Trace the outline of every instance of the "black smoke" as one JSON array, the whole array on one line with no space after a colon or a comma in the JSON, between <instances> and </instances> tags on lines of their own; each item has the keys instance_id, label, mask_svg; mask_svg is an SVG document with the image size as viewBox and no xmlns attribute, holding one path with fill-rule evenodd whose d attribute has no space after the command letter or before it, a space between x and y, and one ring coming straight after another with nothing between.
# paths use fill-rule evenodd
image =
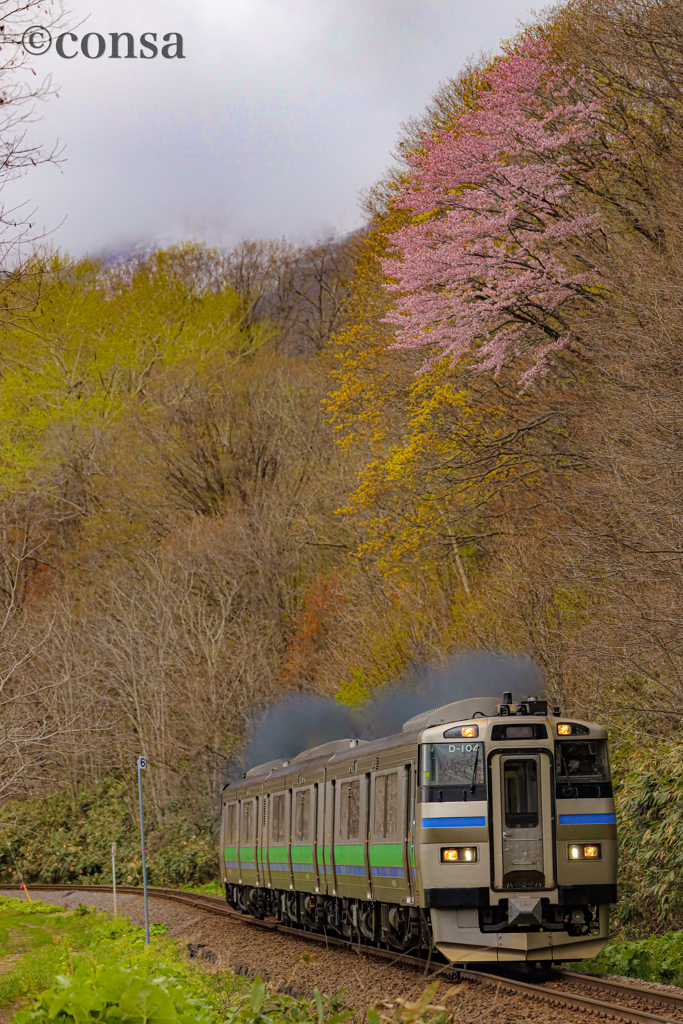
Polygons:
<instances>
[{"instance_id":1,"label":"black smoke","mask_svg":"<svg viewBox=\"0 0 683 1024\"><path fill-rule=\"evenodd\" d=\"M502 701L504 691L511 691L514 698L543 693L545 684L542 674L536 665L527 657L481 651L466 651L444 666L428 666L413 672L407 680L397 685L389 685L378 690L371 700L362 709L362 716L366 726L366 734L361 738L375 738L400 732L405 721L416 715L452 702L473 697L498 697Z\"/></svg>"},{"instance_id":2,"label":"black smoke","mask_svg":"<svg viewBox=\"0 0 683 1024\"><path fill-rule=\"evenodd\" d=\"M277 758L290 759L302 751L326 742L342 738L361 738L359 732L360 724L356 709L316 694L288 694L280 703L269 708L256 724L243 755L244 770Z\"/></svg>"},{"instance_id":3,"label":"black smoke","mask_svg":"<svg viewBox=\"0 0 683 1024\"><path fill-rule=\"evenodd\" d=\"M268 709L255 726L243 754L244 770L277 758L290 759L302 751L329 741L344 738L370 739L399 733L404 723L413 716L457 700L481 696L502 698L505 691L512 691L514 700L533 694L542 695L545 685L541 670L527 657L498 653L470 651L460 654L445 666L414 668L403 681L380 688L364 705L353 708L331 699L309 694L289 694L278 704Z\"/></svg>"}]
</instances>

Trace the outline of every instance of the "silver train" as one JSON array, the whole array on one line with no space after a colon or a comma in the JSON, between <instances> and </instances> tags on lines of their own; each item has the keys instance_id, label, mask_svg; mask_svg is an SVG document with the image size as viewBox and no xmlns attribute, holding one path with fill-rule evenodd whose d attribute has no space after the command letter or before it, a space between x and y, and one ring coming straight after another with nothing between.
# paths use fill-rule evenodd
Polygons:
<instances>
[{"instance_id":1,"label":"silver train","mask_svg":"<svg viewBox=\"0 0 683 1024\"><path fill-rule=\"evenodd\" d=\"M538 964L595 956L607 940L610 903L616 902L616 821L604 726L561 716L557 708L549 715L546 701L531 697L515 704L507 693L499 705L490 697L460 701L410 719L401 734L374 741L340 740L305 751L290 761L277 760L251 769L241 781L224 789L221 827L222 873L228 903L248 915L273 918L293 926L341 936L351 941L419 955L437 950L451 963L522 961Z\"/></svg>"}]
</instances>

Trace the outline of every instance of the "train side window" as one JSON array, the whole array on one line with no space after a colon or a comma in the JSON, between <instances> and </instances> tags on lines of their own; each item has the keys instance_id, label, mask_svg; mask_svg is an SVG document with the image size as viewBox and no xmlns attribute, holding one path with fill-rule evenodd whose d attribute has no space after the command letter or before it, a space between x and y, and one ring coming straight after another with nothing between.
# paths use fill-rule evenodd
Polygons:
<instances>
[{"instance_id":1,"label":"train side window","mask_svg":"<svg viewBox=\"0 0 683 1024\"><path fill-rule=\"evenodd\" d=\"M396 837L398 829L398 773L394 772L387 775L383 775L375 777L374 837L378 839L392 839Z\"/></svg>"},{"instance_id":2,"label":"train side window","mask_svg":"<svg viewBox=\"0 0 683 1024\"><path fill-rule=\"evenodd\" d=\"M284 842L285 836L285 794L279 794L271 797L271 840L275 843Z\"/></svg>"},{"instance_id":3,"label":"train side window","mask_svg":"<svg viewBox=\"0 0 683 1024\"><path fill-rule=\"evenodd\" d=\"M227 844L235 843L237 839L237 803L232 803L227 806L226 838Z\"/></svg>"},{"instance_id":4,"label":"train side window","mask_svg":"<svg viewBox=\"0 0 683 1024\"><path fill-rule=\"evenodd\" d=\"M295 817L294 838L296 842L307 843L310 841L311 801L311 790L303 790L297 792L295 798Z\"/></svg>"},{"instance_id":5,"label":"train side window","mask_svg":"<svg viewBox=\"0 0 683 1024\"><path fill-rule=\"evenodd\" d=\"M251 845L254 840L253 832L254 818L254 800L249 800L242 803L241 839L241 842L245 845Z\"/></svg>"},{"instance_id":6,"label":"train side window","mask_svg":"<svg viewBox=\"0 0 683 1024\"><path fill-rule=\"evenodd\" d=\"M360 832L360 779L342 783L340 789L340 838L346 840L358 840Z\"/></svg>"}]
</instances>

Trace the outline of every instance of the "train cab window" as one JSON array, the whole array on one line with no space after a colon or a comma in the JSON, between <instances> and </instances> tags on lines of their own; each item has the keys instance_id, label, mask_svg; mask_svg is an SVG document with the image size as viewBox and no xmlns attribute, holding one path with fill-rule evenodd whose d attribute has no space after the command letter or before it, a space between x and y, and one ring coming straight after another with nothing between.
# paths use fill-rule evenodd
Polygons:
<instances>
[{"instance_id":1,"label":"train cab window","mask_svg":"<svg viewBox=\"0 0 683 1024\"><path fill-rule=\"evenodd\" d=\"M343 782L340 787L340 839L345 840L358 840L360 833L360 779L355 781Z\"/></svg>"},{"instance_id":2,"label":"train cab window","mask_svg":"<svg viewBox=\"0 0 683 1024\"><path fill-rule=\"evenodd\" d=\"M237 803L232 803L227 806L226 821L226 843L233 844L237 841Z\"/></svg>"},{"instance_id":3,"label":"train cab window","mask_svg":"<svg viewBox=\"0 0 683 1024\"><path fill-rule=\"evenodd\" d=\"M375 777L374 828L374 839L393 839L397 837L398 827L398 771Z\"/></svg>"},{"instance_id":4,"label":"train cab window","mask_svg":"<svg viewBox=\"0 0 683 1024\"><path fill-rule=\"evenodd\" d=\"M444 743L424 744L422 748L422 761L421 786L471 786L484 784L484 752L482 743L454 742Z\"/></svg>"},{"instance_id":5,"label":"train cab window","mask_svg":"<svg viewBox=\"0 0 683 1024\"><path fill-rule=\"evenodd\" d=\"M504 767L505 807L505 827L509 829L530 829L537 828L539 824L539 801L538 768L537 762L531 758L521 758L519 759L506 759Z\"/></svg>"},{"instance_id":6,"label":"train cab window","mask_svg":"<svg viewBox=\"0 0 683 1024\"><path fill-rule=\"evenodd\" d=\"M280 843L285 841L285 794L278 794L271 797L271 838L273 843Z\"/></svg>"},{"instance_id":7,"label":"train cab window","mask_svg":"<svg viewBox=\"0 0 683 1024\"><path fill-rule=\"evenodd\" d=\"M241 838L241 843L245 845L251 845L254 841L254 819L255 809L253 800L249 800L242 803Z\"/></svg>"},{"instance_id":8,"label":"train cab window","mask_svg":"<svg viewBox=\"0 0 683 1024\"><path fill-rule=\"evenodd\" d=\"M605 740L573 740L559 741L555 743L556 763L556 773L558 780L585 781L601 782L609 780L609 773L607 751L607 744Z\"/></svg>"},{"instance_id":9,"label":"train cab window","mask_svg":"<svg viewBox=\"0 0 683 1024\"><path fill-rule=\"evenodd\" d=\"M299 791L295 795L294 806L295 810L294 821L294 841L301 843L308 843L310 839L311 801L311 791L308 789Z\"/></svg>"}]
</instances>

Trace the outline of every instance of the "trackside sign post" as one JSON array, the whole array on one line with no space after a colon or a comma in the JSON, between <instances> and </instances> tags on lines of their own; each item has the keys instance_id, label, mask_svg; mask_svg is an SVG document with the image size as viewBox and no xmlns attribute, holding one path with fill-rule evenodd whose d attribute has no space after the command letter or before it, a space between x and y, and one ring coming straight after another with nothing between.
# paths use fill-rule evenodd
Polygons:
<instances>
[{"instance_id":1,"label":"trackside sign post","mask_svg":"<svg viewBox=\"0 0 683 1024\"><path fill-rule=\"evenodd\" d=\"M117 916L117 903L116 880L116 842L113 842L111 847L112 857L112 877L113 899L113 912L115 919Z\"/></svg>"},{"instance_id":2,"label":"trackside sign post","mask_svg":"<svg viewBox=\"0 0 683 1024\"><path fill-rule=\"evenodd\" d=\"M137 761L139 798L141 843L143 878L144 902L145 918L146 944L150 945L149 919L148 905L145 844L144 831L143 805L142 790L142 777L141 773L147 766L145 756L139 756Z\"/></svg>"}]
</instances>

